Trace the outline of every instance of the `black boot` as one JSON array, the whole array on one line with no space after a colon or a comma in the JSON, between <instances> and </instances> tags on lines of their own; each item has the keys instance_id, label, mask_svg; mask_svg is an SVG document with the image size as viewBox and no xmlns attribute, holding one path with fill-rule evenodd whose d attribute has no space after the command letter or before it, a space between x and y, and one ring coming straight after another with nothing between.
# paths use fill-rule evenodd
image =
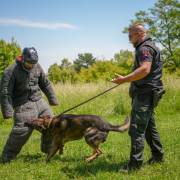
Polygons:
<instances>
[{"instance_id":1,"label":"black boot","mask_svg":"<svg viewBox=\"0 0 180 180\"><path fill-rule=\"evenodd\" d=\"M118 169L118 172L125 172L123 173L129 172L129 173L133 171L140 170L143 163L142 162L134 161L130 161L130 163L125 166L121 169L122 168Z\"/></svg>"},{"instance_id":2,"label":"black boot","mask_svg":"<svg viewBox=\"0 0 180 180\"><path fill-rule=\"evenodd\" d=\"M151 165L155 163L162 163L166 160L162 157L164 156L152 156L149 160L144 163L144 164L148 164Z\"/></svg>"}]
</instances>

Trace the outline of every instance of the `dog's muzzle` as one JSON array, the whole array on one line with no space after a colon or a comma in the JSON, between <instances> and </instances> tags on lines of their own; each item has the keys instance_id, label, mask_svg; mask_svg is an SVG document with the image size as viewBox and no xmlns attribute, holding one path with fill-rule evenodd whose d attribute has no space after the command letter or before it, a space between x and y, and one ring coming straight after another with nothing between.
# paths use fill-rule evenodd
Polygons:
<instances>
[{"instance_id":1,"label":"dog's muzzle","mask_svg":"<svg viewBox=\"0 0 180 180\"><path fill-rule=\"evenodd\" d=\"M28 126L29 126L33 128L42 133L48 133L47 129L44 128L37 123L33 122L33 120L31 121L25 122L25 125Z\"/></svg>"}]
</instances>

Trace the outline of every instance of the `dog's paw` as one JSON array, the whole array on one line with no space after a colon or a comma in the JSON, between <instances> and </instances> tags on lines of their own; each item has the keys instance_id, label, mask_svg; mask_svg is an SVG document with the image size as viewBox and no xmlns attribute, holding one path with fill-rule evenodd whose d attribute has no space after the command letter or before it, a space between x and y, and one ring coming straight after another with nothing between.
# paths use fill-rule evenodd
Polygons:
<instances>
[{"instance_id":1,"label":"dog's paw","mask_svg":"<svg viewBox=\"0 0 180 180\"><path fill-rule=\"evenodd\" d=\"M92 161L92 159L91 158L87 158L86 161L87 163L88 161L88 163Z\"/></svg>"}]
</instances>

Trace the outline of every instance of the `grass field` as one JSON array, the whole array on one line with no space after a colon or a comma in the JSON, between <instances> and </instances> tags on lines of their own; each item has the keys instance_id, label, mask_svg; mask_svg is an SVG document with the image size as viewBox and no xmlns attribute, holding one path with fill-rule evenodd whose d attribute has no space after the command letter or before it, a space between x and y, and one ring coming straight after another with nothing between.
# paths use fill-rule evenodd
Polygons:
<instances>
[{"instance_id":1,"label":"grass field","mask_svg":"<svg viewBox=\"0 0 180 180\"><path fill-rule=\"evenodd\" d=\"M138 179L142 180L146 179L155 180L159 179L168 180L180 179L180 79L169 77L165 77L163 80L166 93L158 106L155 110L156 125L159 132L165 153L165 162L162 164L147 165L142 167L141 171L135 172L129 174L117 173L117 169L124 165L128 162L130 153L130 139L127 132L124 133L110 132L106 142L100 145L100 147L103 153L96 159L90 163L85 162L86 158L92 154L92 148L87 145L84 139L77 141L68 142L65 146L63 155L56 154L48 164L45 163L46 155L40 151L40 133L34 130L32 135L21 151L17 158L13 160L10 164L3 165L0 159L0 179L27 180L33 179L34 180L42 179L46 180L67 179L121 179ZM129 83L127 83L118 87L95 99L67 113L76 114L95 114L103 117L112 124L117 125L123 123L127 114L130 114L131 108L131 100L128 94ZM52 85L59 101L59 105L51 108L56 116L57 115L64 111L73 107L89 99L114 86L114 84L101 82L97 84L78 84L74 85L68 84L60 84ZM2 151L13 125L13 119L4 120L1 113L0 116L0 135L1 139L0 144L0 151ZM151 157L151 153L147 143L144 150L144 159L145 161Z\"/></svg>"}]
</instances>

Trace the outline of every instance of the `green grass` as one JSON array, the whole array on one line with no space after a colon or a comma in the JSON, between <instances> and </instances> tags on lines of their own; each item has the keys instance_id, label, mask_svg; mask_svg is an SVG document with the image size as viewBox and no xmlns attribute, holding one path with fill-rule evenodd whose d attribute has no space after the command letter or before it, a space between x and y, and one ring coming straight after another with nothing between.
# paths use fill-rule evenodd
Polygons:
<instances>
[{"instance_id":1,"label":"green grass","mask_svg":"<svg viewBox=\"0 0 180 180\"><path fill-rule=\"evenodd\" d=\"M51 180L62 179L134 179L152 179L157 180L161 179L166 180L173 179L180 179L180 104L180 80L173 77L165 77L163 80L166 93L155 111L156 124L159 132L165 153L165 162L162 164L147 165L142 167L141 171L129 174L117 173L117 169L124 165L128 162L130 153L130 138L127 131L124 133L110 132L106 142L100 145L100 147L103 153L91 163L84 162L92 153L92 148L88 146L84 140L74 141L68 142L65 146L63 155L56 154L47 165L45 162L46 157L47 156L40 151L40 133L33 130L33 134L23 148L18 157L9 164L3 165L0 159L0 179L28 180L33 179L33 180L42 179ZM99 115L103 117L112 124L122 124L124 121L127 114L130 114L131 108L131 100L128 94L129 83L127 83L118 87L95 99L67 113L80 114L92 114ZM52 85L59 100L59 105L51 108L56 116L57 115L64 111L85 101L114 86L113 84L100 82L99 84L78 84L74 85L68 84L62 84ZM2 151L13 125L13 119L5 120L2 118L2 114L0 114L0 135L1 139L0 144L0 150ZM146 161L152 155L148 146L146 143L144 151L144 160Z\"/></svg>"}]
</instances>

